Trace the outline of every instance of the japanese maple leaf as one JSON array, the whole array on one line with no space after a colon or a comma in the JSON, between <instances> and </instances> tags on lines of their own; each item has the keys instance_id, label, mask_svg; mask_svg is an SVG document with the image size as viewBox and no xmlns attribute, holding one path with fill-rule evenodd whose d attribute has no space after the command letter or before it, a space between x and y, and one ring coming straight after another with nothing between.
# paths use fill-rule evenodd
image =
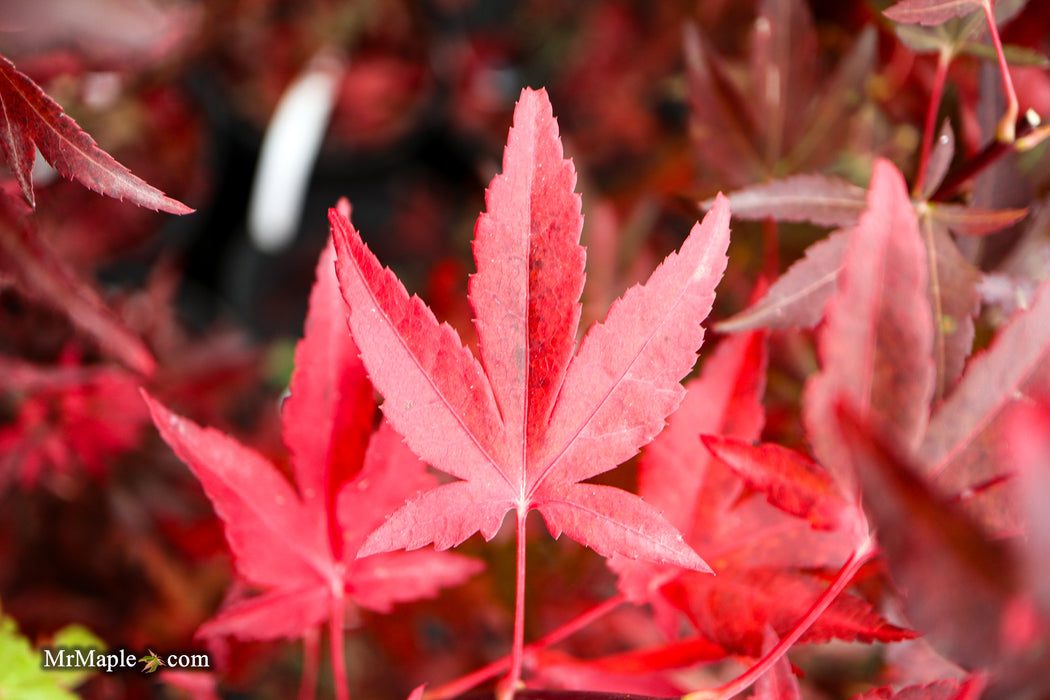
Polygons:
<instances>
[{"instance_id":1,"label":"japanese maple leaf","mask_svg":"<svg viewBox=\"0 0 1050 700\"><path fill-rule=\"evenodd\" d=\"M106 475L108 467L116 458L138 446L149 419L136 391L140 378L116 367L95 367L80 365L80 352L72 345L63 351L56 366L40 366L0 354L0 376L5 377L0 400L15 407L9 421L0 422L0 493L15 483L28 488L57 477L66 478L80 470L98 479Z\"/></svg>"},{"instance_id":2,"label":"japanese maple leaf","mask_svg":"<svg viewBox=\"0 0 1050 700\"><path fill-rule=\"evenodd\" d=\"M11 62L0 55L0 152L12 170L29 205L35 205L31 175L36 149L64 177L76 180L96 192L119 199L127 199L140 206L155 210L183 214L194 211L185 205L168 197L136 176L101 149L94 140L27 76L17 70Z\"/></svg>"},{"instance_id":3,"label":"japanese maple leaf","mask_svg":"<svg viewBox=\"0 0 1050 700\"><path fill-rule=\"evenodd\" d=\"M808 380L804 394L803 421L819 462L834 475L846 494L851 494L854 481L848 447L834 427L834 404L843 397L895 441L909 449L918 447L926 428L935 379L933 319L927 293L929 279L928 258L902 175L888 161L880 160L875 164L868 196L868 207L849 238L835 292L828 302L825 323L817 339L822 370Z\"/></svg>"},{"instance_id":4,"label":"japanese maple leaf","mask_svg":"<svg viewBox=\"0 0 1050 700\"><path fill-rule=\"evenodd\" d=\"M334 275L334 251L329 243L319 262L303 339L297 347L291 393L282 410L283 433L298 491L263 456L215 430L202 428L146 397L160 434L197 476L221 518L239 576L264 592L231 603L200 629L201 636L229 634L250 640L300 636L325 619L331 619L333 636L341 633L345 601L383 612L395 603L434 595L441 587L459 583L479 569L478 562L458 555L425 551L356 559L362 539L393 509L415 493L433 484L422 463L404 446L400 437L385 423L372 433L376 404L353 342L345 328L345 310Z\"/></svg>"},{"instance_id":5,"label":"japanese maple leaf","mask_svg":"<svg viewBox=\"0 0 1050 700\"><path fill-rule=\"evenodd\" d=\"M974 11L982 8L985 4L985 0L901 0L884 11L885 15L894 21L934 25L942 24L954 17L962 17Z\"/></svg>"},{"instance_id":6,"label":"japanese maple leaf","mask_svg":"<svg viewBox=\"0 0 1050 700\"><path fill-rule=\"evenodd\" d=\"M725 653L757 657L763 653L768 627L778 636L787 636L827 586L811 571L839 566L857 543L855 507L841 497L829 475L821 467L777 445L751 446L760 434L765 418L761 402L767 353L764 333L748 333L729 337L709 356L699 377L687 383L687 397L669 420L669 427L644 450L639 466L640 493L664 511L671 522L685 532L689 542L710 561L718 575L712 578L643 563L613 559L621 590L632 602L651 604L666 635L677 636L683 613L703 637L721 646ZM799 641L818 642L831 639L891 641L909 636L908 632L885 622L864 600L844 593L837 598Z\"/></svg>"},{"instance_id":7,"label":"japanese maple leaf","mask_svg":"<svg viewBox=\"0 0 1050 700\"><path fill-rule=\"evenodd\" d=\"M96 283L82 278L42 236L35 217L27 215L32 211L16 198L0 193L0 278L10 272L10 278L24 295L61 310L75 326L94 338L104 352L122 362L125 366L147 376L153 375L156 370L156 361L147 345L105 301L101 290Z\"/></svg>"},{"instance_id":8,"label":"japanese maple leaf","mask_svg":"<svg viewBox=\"0 0 1050 700\"><path fill-rule=\"evenodd\" d=\"M546 91L525 89L517 105L502 166L486 195L488 210L477 221L474 253L478 268L470 283L470 300L475 313L481 357L477 360L448 325L439 325L431 311L376 260L345 216L334 210L329 214L338 255L337 272L350 312L349 323L372 382L385 399L382 408L387 419L423 460L459 479L422 494L397 511L365 541L361 555L434 543L440 549L452 547L479 531L489 540L495 535L508 511L517 511L519 528L529 510L538 508L555 538L563 532L606 557L618 553L706 571L708 567L656 509L631 493L612 487L582 482L627 460L663 428L665 418L682 400L681 379L694 365L717 284L726 263L729 209L722 198L643 285L632 288L612 306L605 321L590 328L575 354L585 253L578 243L583 224L573 165L564 156Z\"/></svg>"}]
</instances>

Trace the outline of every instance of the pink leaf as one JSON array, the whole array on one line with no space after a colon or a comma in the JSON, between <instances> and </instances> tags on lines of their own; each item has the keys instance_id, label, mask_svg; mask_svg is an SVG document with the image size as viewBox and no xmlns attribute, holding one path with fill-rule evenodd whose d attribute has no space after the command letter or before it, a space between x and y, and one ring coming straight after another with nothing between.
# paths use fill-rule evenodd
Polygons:
<instances>
[{"instance_id":1,"label":"pink leaf","mask_svg":"<svg viewBox=\"0 0 1050 700\"><path fill-rule=\"evenodd\" d=\"M930 266L929 293L934 319L934 359L937 377L935 398L943 397L957 381L972 350L975 332L974 319L981 305L977 286L979 274L976 268L963 257L946 228L925 216L919 222L926 241L927 253L934 263Z\"/></svg>"},{"instance_id":2,"label":"pink leaf","mask_svg":"<svg viewBox=\"0 0 1050 700\"><path fill-rule=\"evenodd\" d=\"M957 503L936 492L919 472L898 443L881 435L847 404L838 405L834 418L849 450L860 480L863 502L894 580L905 593L902 600L909 619L940 653L965 666L993 666L1003 651L999 632L1001 615L1016 587L1018 575L1011 552L1005 541L989 539Z\"/></svg>"},{"instance_id":3,"label":"pink leaf","mask_svg":"<svg viewBox=\"0 0 1050 700\"><path fill-rule=\"evenodd\" d=\"M1016 314L998 334L987 350L972 359L959 383L933 416L918 453L928 475L942 493L953 495L965 493L1010 471L1012 467L1002 464L996 457L1003 430L1003 417L1010 407L1026 397L1046 392L1050 386L1050 285L1044 283L1030 308ZM968 505L972 512L997 531L1012 530L1013 516L1003 516L1012 510L1004 500L1010 497L1001 489L993 489Z\"/></svg>"},{"instance_id":4,"label":"pink leaf","mask_svg":"<svg viewBox=\"0 0 1050 700\"><path fill-rule=\"evenodd\" d=\"M348 574L347 593L356 603L365 608L379 612L389 612L396 603L436 597L442 588L458 585L484 568L484 564L476 559L450 553L422 550L411 552L393 552L360 559L350 565L351 570Z\"/></svg>"},{"instance_id":5,"label":"pink leaf","mask_svg":"<svg viewBox=\"0 0 1050 700\"><path fill-rule=\"evenodd\" d=\"M855 223L865 207L865 190L847 181L831 176L816 174L800 174L766 183L752 185L728 194L734 217L750 220L759 220L770 217L783 221L806 221L823 226L849 226Z\"/></svg>"},{"instance_id":6,"label":"pink leaf","mask_svg":"<svg viewBox=\"0 0 1050 700\"><path fill-rule=\"evenodd\" d=\"M796 327L806 328L815 326L823 317L826 305L835 290L844 255L850 236L850 231L837 231L806 249L805 257L795 263L779 278L770 287L763 298L746 310L716 324L716 328L721 332L736 332L761 328L778 329Z\"/></svg>"},{"instance_id":7,"label":"pink leaf","mask_svg":"<svg viewBox=\"0 0 1050 700\"><path fill-rule=\"evenodd\" d=\"M292 639L302 635L304 630L315 627L327 619L331 611L330 590L318 583L297 588L279 588L254 596L234 601L224 607L198 629L197 636L203 638L222 636L233 636L241 639L258 640Z\"/></svg>"},{"instance_id":8,"label":"pink leaf","mask_svg":"<svg viewBox=\"0 0 1050 700\"><path fill-rule=\"evenodd\" d=\"M981 9L984 3L982 0L901 0L884 11L885 15L895 21L905 23L916 23L928 26L939 25L954 17L962 17L976 10Z\"/></svg>"},{"instance_id":9,"label":"pink leaf","mask_svg":"<svg viewBox=\"0 0 1050 700\"><path fill-rule=\"evenodd\" d=\"M290 386L290 394L282 406L283 436L292 458L297 484L306 504L326 511L332 511L337 488L353 475L351 470L361 468L368 439L373 431L374 407L372 389L346 324L346 306L340 294L334 268L335 254L330 241L318 260L315 283L309 299L309 313L305 323L305 338L299 342L296 351L296 366Z\"/></svg>"},{"instance_id":10,"label":"pink leaf","mask_svg":"<svg viewBox=\"0 0 1050 700\"><path fill-rule=\"evenodd\" d=\"M828 306L827 320L817 341L822 369L805 386L803 420L819 461L830 470L848 494L852 489L848 450L834 428L834 404L843 396L863 415L905 447L917 447L926 425L934 380L932 319L927 294L927 258L903 178L890 163L878 160L873 173L868 208L851 234L837 288Z\"/></svg>"},{"instance_id":11,"label":"pink leaf","mask_svg":"<svg viewBox=\"0 0 1050 700\"><path fill-rule=\"evenodd\" d=\"M238 572L249 583L259 586L298 588L311 584L322 585L331 572L323 522L306 509L291 486L264 457L217 431L201 427L171 412L146 394L146 400L161 435L198 479L224 522L227 539L233 552Z\"/></svg>"},{"instance_id":12,"label":"pink leaf","mask_svg":"<svg viewBox=\"0 0 1050 700\"><path fill-rule=\"evenodd\" d=\"M937 203L929 205L931 218L959 235L974 236L981 236L996 232L1008 227L1023 219L1028 213L1028 209L1014 209L992 210L969 206Z\"/></svg>"},{"instance_id":13,"label":"pink leaf","mask_svg":"<svg viewBox=\"0 0 1050 700\"><path fill-rule=\"evenodd\" d=\"M495 178L487 196L488 212L479 219L475 249L478 272L469 285L483 357L479 363L448 326L439 326L430 310L383 269L345 217L333 210L330 215L338 257L337 271L350 312L350 325L373 383L384 397L383 412L421 459L462 480L424 493L394 514L367 539L361 555L434 542L441 548L455 545L478 530L492 538L508 510L541 509L553 535L564 531L606 555L642 556L700 570L707 566L655 510L624 492L575 484L628 460L663 427L664 418L682 401L681 379L692 367L704 333L700 323L710 310L714 288L725 266L729 212L723 199L691 233L678 253L670 254L643 286L634 287L613 305L605 322L592 327L573 357L582 279L579 203L572 164L564 159L546 92L524 90L516 110L501 174Z\"/></svg>"},{"instance_id":14,"label":"pink leaf","mask_svg":"<svg viewBox=\"0 0 1050 700\"><path fill-rule=\"evenodd\" d=\"M723 339L705 361L700 376L686 382L686 395L681 405L669 419L667 428L646 447L639 461L639 482L641 495L662 510L670 522L688 535L696 528L705 529L710 522L697 522L697 506L712 457L700 442L701 433L713 433L749 440L758 438L766 419L761 401L764 390L768 350L765 333L749 333ZM707 489L707 495L714 495L716 489Z\"/></svg>"},{"instance_id":15,"label":"pink leaf","mask_svg":"<svg viewBox=\"0 0 1050 700\"><path fill-rule=\"evenodd\" d=\"M291 465L299 494L266 459L226 436L175 415L147 396L147 401L161 435L197 476L221 519L240 576L263 593L232 603L201 628L201 635L231 634L249 639L303 636L324 620L340 615L347 598L361 606L386 612L394 603L434 596L441 587L458 584L478 571L480 564L465 557L434 552L398 553L370 559L355 558L366 535L406 500L434 484L425 467L387 423L372 431L375 404L347 328L333 269L333 250L330 243L321 254L307 317L305 337L297 347L291 395L282 414L283 436L291 451Z\"/></svg>"}]
</instances>

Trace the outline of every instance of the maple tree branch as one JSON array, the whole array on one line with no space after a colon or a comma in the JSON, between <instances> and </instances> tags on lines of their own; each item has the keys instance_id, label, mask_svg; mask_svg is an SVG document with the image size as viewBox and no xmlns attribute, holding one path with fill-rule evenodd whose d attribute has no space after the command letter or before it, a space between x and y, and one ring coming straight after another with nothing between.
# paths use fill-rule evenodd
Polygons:
<instances>
[{"instance_id":1,"label":"maple tree branch","mask_svg":"<svg viewBox=\"0 0 1050 700\"><path fill-rule=\"evenodd\" d=\"M627 602L627 598L622 594L617 594L581 614L540 638L524 647L523 652L525 656L532 651L554 645L575 634ZM435 688L426 691L425 696L427 700L445 700L459 696L509 668L510 664L510 655L508 654L474 671Z\"/></svg>"},{"instance_id":2,"label":"maple tree branch","mask_svg":"<svg viewBox=\"0 0 1050 700\"><path fill-rule=\"evenodd\" d=\"M714 689L700 690L686 694L680 700L727 700L746 690L774 665L802 636L819 618L849 584L858 571L876 552L874 540L869 537L851 556L840 571L833 584L820 595L806 614L795 626L793 630L755 664L735 679Z\"/></svg>"},{"instance_id":3,"label":"maple tree branch","mask_svg":"<svg viewBox=\"0 0 1050 700\"><path fill-rule=\"evenodd\" d=\"M913 196L918 197L925 187L925 181L936 125L936 119L942 98L948 71L952 58L951 50L943 49L938 54L937 63L924 125L918 166L913 187Z\"/></svg>"}]
</instances>

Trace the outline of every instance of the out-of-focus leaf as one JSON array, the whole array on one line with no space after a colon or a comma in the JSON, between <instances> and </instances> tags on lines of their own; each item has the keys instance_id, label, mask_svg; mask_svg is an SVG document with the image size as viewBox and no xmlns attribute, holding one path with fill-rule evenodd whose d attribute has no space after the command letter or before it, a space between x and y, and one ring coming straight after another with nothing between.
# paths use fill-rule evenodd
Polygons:
<instances>
[{"instance_id":1,"label":"out-of-focus leaf","mask_svg":"<svg viewBox=\"0 0 1050 700\"><path fill-rule=\"evenodd\" d=\"M685 27L684 48L691 110L697 142L705 157L705 162L720 172L727 183L740 184L763 179L765 168L762 159L755 146L756 130L751 121L749 103L740 94L738 90L719 69L717 55L708 47L706 39L695 25L690 24Z\"/></svg>"},{"instance_id":2,"label":"out-of-focus leaf","mask_svg":"<svg viewBox=\"0 0 1050 700\"><path fill-rule=\"evenodd\" d=\"M895 28L897 35L904 43L918 52L934 52L946 51L952 56L972 51L972 47L979 46L974 39L987 35L986 19L983 12L968 12L965 18L948 18L936 26L923 26L919 24L897 24ZM1012 19L1024 8L1028 0L998 0L993 7L993 12L997 25L1001 26ZM958 2L971 4L975 8L981 8L982 0L945 0L949 3ZM924 2L930 0L918 0Z\"/></svg>"},{"instance_id":3,"label":"out-of-focus leaf","mask_svg":"<svg viewBox=\"0 0 1050 700\"><path fill-rule=\"evenodd\" d=\"M152 354L143 342L105 303L94 287L76 277L33 232L25 220L17 221L7 213L7 207L0 207L0 249L8 260L14 262L13 271L20 283L20 287L33 297L37 297L64 312L71 322L93 337L108 355L115 357L131 369L147 376L154 374L157 365Z\"/></svg>"},{"instance_id":4,"label":"out-of-focus leaf","mask_svg":"<svg viewBox=\"0 0 1050 700\"><path fill-rule=\"evenodd\" d=\"M875 689L861 695L856 696L851 700L977 700L986 684L984 678L979 675L969 677L962 682L955 680L944 680L922 685L909 686L896 691L888 686Z\"/></svg>"},{"instance_id":5,"label":"out-of-focus leaf","mask_svg":"<svg viewBox=\"0 0 1050 700\"><path fill-rule=\"evenodd\" d=\"M874 27L868 26L856 37L848 53L836 67L832 75L821 83L822 88L806 122L805 133L794 145L786 159L792 170L801 171L816 169L827 163L836 153L849 132L852 122L849 116L864 103L865 83L873 73L878 45L878 34Z\"/></svg>"},{"instance_id":6,"label":"out-of-focus leaf","mask_svg":"<svg viewBox=\"0 0 1050 700\"><path fill-rule=\"evenodd\" d=\"M1018 473L1013 485L1022 515L1026 535L1022 548L1025 564L1024 573L1044 616L1050 621L1050 559L1045 554L1050 551L1050 510L1046 506L1046 499L1050 491L1050 404L1045 397L1032 404L1017 404L1006 418L999 458L1016 467Z\"/></svg>"},{"instance_id":7,"label":"out-of-focus leaf","mask_svg":"<svg viewBox=\"0 0 1050 700\"><path fill-rule=\"evenodd\" d=\"M783 221L806 221L823 226L847 226L855 223L866 205L866 190L839 178L817 174L801 174L770 182L749 186L732 192L728 195L734 217L751 220L759 220L770 217ZM708 209L714 200L706 200L701 205Z\"/></svg>"},{"instance_id":8,"label":"out-of-focus leaf","mask_svg":"<svg viewBox=\"0 0 1050 700\"><path fill-rule=\"evenodd\" d=\"M831 471L847 493L853 481L848 448L833 423L834 405L844 399L901 445L917 447L926 426L936 372L931 355L933 347L932 317L927 296L928 278L927 253L919 233L917 217L909 199L903 178L891 163L880 159L874 166L867 209L850 235L836 290L828 304L825 324L817 340L822 371L808 380L803 394L803 422L818 461Z\"/></svg>"},{"instance_id":9,"label":"out-of-focus leaf","mask_svg":"<svg viewBox=\"0 0 1050 700\"><path fill-rule=\"evenodd\" d=\"M844 254L851 234L848 230L831 233L827 238L812 245L806 250L805 257L795 263L771 285L765 296L750 308L716 324L715 328L721 332L736 332L760 328L777 329L795 327L809 328L815 326L823 317L827 301L834 293Z\"/></svg>"},{"instance_id":10,"label":"out-of-focus leaf","mask_svg":"<svg viewBox=\"0 0 1050 700\"><path fill-rule=\"evenodd\" d=\"M955 139L950 120L945 119L938 134L929 158L924 182L922 186L922 198L928 198L936 189L940 185L948 171L955 153Z\"/></svg>"},{"instance_id":11,"label":"out-of-focus leaf","mask_svg":"<svg viewBox=\"0 0 1050 700\"><path fill-rule=\"evenodd\" d=\"M1029 48L1020 46L1008 44L1003 46L1003 52L1008 64L1012 66L1031 66L1043 68L1050 66L1050 59L1044 54ZM988 43L966 42L961 46L960 53L991 61L998 59L994 46Z\"/></svg>"},{"instance_id":12,"label":"out-of-focus leaf","mask_svg":"<svg viewBox=\"0 0 1050 700\"><path fill-rule=\"evenodd\" d=\"M891 575L904 592L904 609L915 628L927 636L936 649L957 663L984 668L998 657L1000 616L1011 594L1016 589L1018 572L1006 543L988 539L975 522L966 515L958 505L937 494L921 476L919 468L902 455L899 447L878 436L866 420L845 404L840 404L832 418L844 437L859 478L864 505L886 556Z\"/></svg>"},{"instance_id":13,"label":"out-of-focus leaf","mask_svg":"<svg viewBox=\"0 0 1050 700\"><path fill-rule=\"evenodd\" d=\"M901 0L884 11L885 15L895 21L905 23L916 23L928 26L939 25L954 17L962 17L980 9L983 5L982 0Z\"/></svg>"},{"instance_id":14,"label":"out-of-focus leaf","mask_svg":"<svg viewBox=\"0 0 1050 700\"><path fill-rule=\"evenodd\" d=\"M61 629L52 636L51 646L56 647L89 649L93 648L101 651L106 649L106 644L93 632L82 625L72 624ZM95 671L89 667L79 669L69 669L53 670L48 674L56 676L56 680L64 687L72 690L87 680Z\"/></svg>"},{"instance_id":15,"label":"out-of-focus leaf","mask_svg":"<svg viewBox=\"0 0 1050 700\"><path fill-rule=\"evenodd\" d=\"M972 359L959 383L932 417L918 453L926 472L941 494L971 494L966 506L986 525L998 533L1016 531L1016 515L1013 501L1005 485L983 490L981 485L993 483L1013 470L1012 466L1002 464L996 457L1002 440L1003 418L1009 407L1027 396L1039 395L1050 390L1050 284L1043 284L1032 307L1017 314L997 335L988 349Z\"/></svg>"},{"instance_id":16,"label":"out-of-focus leaf","mask_svg":"<svg viewBox=\"0 0 1050 700\"><path fill-rule=\"evenodd\" d=\"M4 385L0 394L15 400L14 419L0 423L0 492L13 483L25 488L51 484L74 474L85 474L97 478L104 477L115 459L137 447L148 417L137 394L141 378L120 368L111 366L87 367L80 365L77 353L71 349L60 357L58 366L42 366L0 355L0 376L4 376Z\"/></svg>"},{"instance_id":17,"label":"out-of-focus leaf","mask_svg":"<svg viewBox=\"0 0 1050 700\"><path fill-rule=\"evenodd\" d=\"M810 10L802 0L761 0L751 36L751 102L762 119L764 147L763 157L770 171L781 158L786 147L795 142L806 124L810 99L815 91L813 85L816 75L817 39Z\"/></svg>"},{"instance_id":18,"label":"out-of-focus leaf","mask_svg":"<svg viewBox=\"0 0 1050 700\"><path fill-rule=\"evenodd\" d=\"M803 456L778 444L768 443L756 446L738 439L708 435L703 435L702 442L712 453L745 481L751 488L764 494L771 504L790 514L807 520L817 529L833 529L843 526L853 512L852 505L844 500L827 471Z\"/></svg>"},{"instance_id":19,"label":"out-of-focus leaf","mask_svg":"<svg viewBox=\"0 0 1050 700\"><path fill-rule=\"evenodd\" d=\"M41 649L34 649L30 643L19 631L15 620L0 613L0 698L16 700L78 700L79 696L70 690L93 673L94 669L78 670L43 668L43 658ZM70 626L59 631L53 643L55 646L64 644L61 640L71 640L79 644L83 642L85 646L101 650L105 647L96 637L85 629Z\"/></svg>"},{"instance_id":20,"label":"out-of-focus leaf","mask_svg":"<svg viewBox=\"0 0 1050 700\"><path fill-rule=\"evenodd\" d=\"M947 49L951 49L953 42L942 27L930 28L915 24L897 24L894 28L896 35L906 46L919 53L934 53Z\"/></svg>"},{"instance_id":21,"label":"out-of-focus leaf","mask_svg":"<svg viewBox=\"0 0 1050 700\"><path fill-rule=\"evenodd\" d=\"M937 204L929 204L929 216L936 222L942 224L957 234L972 236L981 236L996 232L1015 224L1027 215L1028 209L1016 209L990 210L977 207L952 204Z\"/></svg>"},{"instance_id":22,"label":"out-of-focus leaf","mask_svg":"<svg viewBox=\"0 0 1050 700\"><path fill-rule=\"evenodd\" d=\"M974 319L979 309L980 297L977 287L980 276L976 268L962 256L946 228L924 215L920 220L920 227L926 244L929 266L929 296L933 318L934 345L933 354L937 375L934 394L935 398L943 397L955 383L962 372L966 360L972 351L975 332Z\"/></svg>"}]
</instances>

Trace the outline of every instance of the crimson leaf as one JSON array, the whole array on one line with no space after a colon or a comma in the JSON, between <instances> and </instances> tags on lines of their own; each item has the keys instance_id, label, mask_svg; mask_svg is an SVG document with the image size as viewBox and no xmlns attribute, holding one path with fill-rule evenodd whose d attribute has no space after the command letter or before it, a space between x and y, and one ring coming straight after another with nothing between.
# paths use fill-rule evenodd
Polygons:
<instances>
[{"instance_id":1,"label":"crimson leaf","mask_svg":"<svg viewBox=\"0 0 1050 700\"><path fill-rule=\"evenodd\" d=\"M27 76L17 70L11 62L0 55L0 151L16 176L24 197L31 206L35 204L31 176L36 148L63 177L76 180L91 190L119 199L126 199L142 207L177 214L191 213L192 209L168 197L136 176L101 149L94 140Z\"/></svg>"},{"instance_id":2,"label":"crimson leaf","mask_svg":"<svg viewBox=\"0 0 1050 700\"><path fill-rule=\"evenodd\" d=\"M525 89L518 102L501 173L487 192L488 211L479 218L474 249L479 270L469 285L481 350L480 363L448 326L439 325L431 311L378 262L344 215L334 210L329 214L338 253L338 274L350 311L350 326L374 385L384 397L383 413L421 459L460 479L420 495L398 511L366 540L362 555L435 543L439 549L454 546L478 531L492 539L508 511L540 510L553 536L565 533L607 557L615 553L704 570L708 568L657 510L633 494L612 487L579 483L630 458L662 429L664 418L678 406L684 391L678 382L692 367L705 332L699 323L709 311L727 257L729 210L723 200L694 228L678 253L671 254L643 286L636 286L614 303L604 323L591 328L574 354L585 253L578 243L582 222L572 163L565 159L546 92Z\"/></svg>"},{"instance_id":3,"label":"crimson leaf","mask_svg":"<svg viewBox=\"0 0 1050 700\"><path fill-rule=\"evenodd\" d=\"M434 595L441 587L459 583L479 569L478 562L457 555L425 551L355 559L364 537L394 508L419 491L432 485L432 479L387 423L371 434L375 405L353 343L344 326L344 313L334 273L334 252L330 243L320 258L304 336L297 349L291 396L286 402L282 420L299 494L264 457L216 430L202 428L146 397L160 434L197 476L225 525L225 531L239 576L264 592L232 603L200 629L203 636L230 634L251 640L300 636L330 616L341 622L344 597L371 610L386 611L395 603Z\"/></svg>"}]
</instances>

